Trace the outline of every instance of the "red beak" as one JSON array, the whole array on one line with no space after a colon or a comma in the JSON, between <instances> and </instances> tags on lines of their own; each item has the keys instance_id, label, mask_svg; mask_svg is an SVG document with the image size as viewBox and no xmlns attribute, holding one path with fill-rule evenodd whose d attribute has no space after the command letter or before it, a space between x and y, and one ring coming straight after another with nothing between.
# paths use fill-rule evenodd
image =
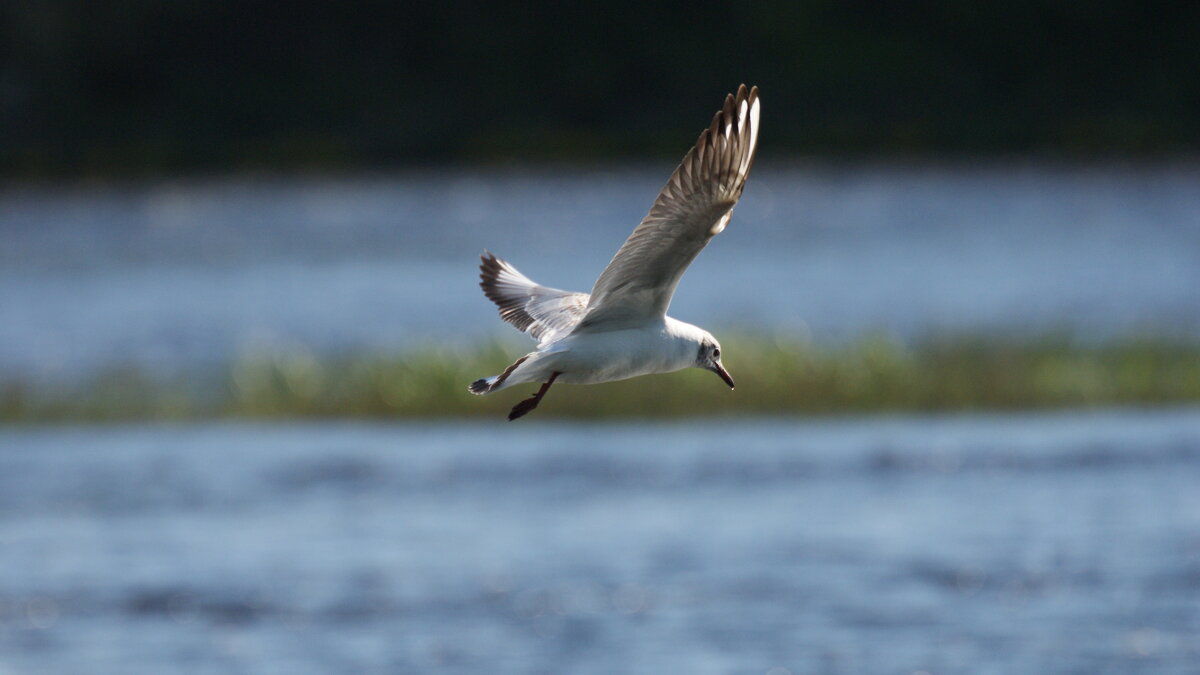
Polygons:
<instances>
[{"instance_id":1,"label":"red beak","mask_svg":"<svg viewBox=\"0 0 1200 675\"><path fill-rule=\"evenodd\" d=\"M718 363L714 363L711 369L729 386L731 390L735 388L735 384L733 379L728 372L724 369L722 365Z\"/></svg>"}]
</instances>

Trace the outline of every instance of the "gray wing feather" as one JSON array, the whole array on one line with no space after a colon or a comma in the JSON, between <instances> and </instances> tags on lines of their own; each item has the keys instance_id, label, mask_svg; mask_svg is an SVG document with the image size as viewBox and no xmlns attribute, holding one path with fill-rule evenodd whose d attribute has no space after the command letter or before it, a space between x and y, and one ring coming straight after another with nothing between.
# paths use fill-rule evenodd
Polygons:
<instances>
[{"instance_id":1,"label":"gray wing feather","mask_svg":"<svg viewBox=\"0 0 1200 675\"><path fill-rule=\"evenodd\" d=\"M570 331L583 316L588 300L588 294L566 291L542 286L526 277L510 264L489 252L485 252L481 259L480 285L486 296L498 306L501 318L542 343L551 342L557 336Z\"/></svg>"},{"instance_id":2,"label":"gray wing feather","mask_svg":"<svg viewBox=\"0 0 1200 675\"><path fill-rule=\"evenodd\" d=\"M742 85L735 96L730 95L665 185L650 211L622 246L593 286L585 316L577 328L611 329L665 314L682 274L711 238L724 229L740 196L753 161L757 142L760 109L757 86L748 90Z\"/></svg>"}]
</instances>

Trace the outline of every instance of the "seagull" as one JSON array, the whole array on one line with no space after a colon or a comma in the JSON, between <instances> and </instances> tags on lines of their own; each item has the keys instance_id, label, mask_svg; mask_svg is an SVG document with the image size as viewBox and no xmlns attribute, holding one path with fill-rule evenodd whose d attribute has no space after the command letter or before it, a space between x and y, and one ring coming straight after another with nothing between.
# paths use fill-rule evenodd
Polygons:
<instances>
[{"instance_id":1,"label":"seagull","mask_svg":"<svg viewBox=\"0 0 1200 675\"><path fill-rule=\"evenodd\" d=\"M734 380L723 366L720 343L708 331L665 315L681 276L711 238L724 231L742 191L755 154L759 125L760 105L757 87L740 86L725 102L671 176L647 214L604 269L589 294L541 286L487 250L481 257L480 285L485 295L498 306L500 317L539 342L536 349L513 362L499 374L471 382L469 392L480 396L518 384L540 382L538 391L515 405L507 417L511 422L536 408L553 383L594 384L696 367L714 372L733 390Z\"/></svg>"}]
</instances>

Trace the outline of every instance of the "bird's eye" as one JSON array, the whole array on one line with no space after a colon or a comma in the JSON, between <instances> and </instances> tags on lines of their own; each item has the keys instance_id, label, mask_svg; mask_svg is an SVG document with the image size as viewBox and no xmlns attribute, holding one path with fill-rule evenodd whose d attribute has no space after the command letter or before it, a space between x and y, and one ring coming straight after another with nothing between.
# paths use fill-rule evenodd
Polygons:
<instances>
[{"instance_id":1,"label":"bird's eye","mask_svg":"<svg viewBox=\"0 0 1200 675\"><path fill-rule=\"evenodd\" d=\"M720 349L715 347L712 354L714 358L720 358Z\"/></svg>"}]
</instances>

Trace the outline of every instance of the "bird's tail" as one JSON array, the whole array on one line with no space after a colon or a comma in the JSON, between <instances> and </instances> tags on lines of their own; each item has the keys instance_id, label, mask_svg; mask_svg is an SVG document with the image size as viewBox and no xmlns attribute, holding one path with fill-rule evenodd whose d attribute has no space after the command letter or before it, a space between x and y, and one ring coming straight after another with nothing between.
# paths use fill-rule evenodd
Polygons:
<instances>
[{"instance_id":1,"label":"bird's tail","mask_svg":"<svg viewBox=\"0 0 1200 675\"><path fill-rule=\"evenodd\" d=\"M468 389L472 394L481 395L487 394L499 388L512 373L533 354L528 354L518 359L500 374L496 376L481 378L473 382L469 385Z\"/></svg>"},{"instance_id":2,"label":"bird's tail","mask_svg":"<svg viewBox=\"0 0 1200 675\"><path fill-rule=\"evenodd\" d=\"M491 377L481 378L471 383L468 388L471 393L477 395L483 395L491 392L493 386L499 378L499 376L493 376Z\"/></svg>"}]
</instances>

